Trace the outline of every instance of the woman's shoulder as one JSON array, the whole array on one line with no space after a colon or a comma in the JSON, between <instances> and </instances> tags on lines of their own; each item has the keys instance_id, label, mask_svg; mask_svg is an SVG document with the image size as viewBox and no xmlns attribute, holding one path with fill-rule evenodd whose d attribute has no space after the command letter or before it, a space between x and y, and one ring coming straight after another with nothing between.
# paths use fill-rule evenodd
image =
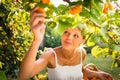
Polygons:
<instances>
[{"instance_id":1,"label":"woman's shoulder","mask_svg":"<svg viewBox=\"0 0 120 80\"><path fill-rule=\"evenodd\" d=\"M47 58L48 62L48 66L47 64L48 67L53 67L51 68L55 67L55 56L57 52L55 51L58 51L59 48L47 48L45 52L42 54Z\"/></svg>"},{"instance_id":2,"label":"woman's shoulder","mask_svg":"<svg viewBox=\"0 0 120 80\"><path fill-rule=\"evenodd\" d=\"M48 63L51 63L51 60L55 59L54 58L54 49L52 48L45 48L47 49L43 50L43 52L41 56L42 57L48 61Z\"/></svg>"},{"instance_id":3,"label":"woman's shoulder","mask_svg":"<svg viewBox=\"0 0 120 80\"><path fill-rule=\"evenodd\" d=\"M43 51L43 55L49 55L47 56L53 55L54 51L53 53L54 49L52 48L45 48Z\"/></svg>"},{"instance_id":4,"label":"woman's shoulder","mask_svg":"<svg viewBox=\"0 0 120 80\"><path fill-rule=\"evenodd\" d=\"M86 56L86 51L84 47L80 48L80 52L82 53L83 60Z\"/></svg>"},{"instance_id":5,"label":"woman's shoulder","mask_svg":"<svg viewBox=\"0 0 120 80\"><path fill-rule=\"evenodd\" d=\"M86 55L86 51L84 47L83 46L82 51L83 55Z\"/></svg>"},{"instance_id":6,"label":"woman's shoulder","mask_svg":"<svg viewBox=\"0 0 120 80\"><path fill-rule=\"evenodd\" d=\"M50 57L54 57L55 53L56 55L58 51L59 51L60 47L55 47L57 48L46 48L43 50L43 54L42 55Z\"/></svg>"}]
</instances>

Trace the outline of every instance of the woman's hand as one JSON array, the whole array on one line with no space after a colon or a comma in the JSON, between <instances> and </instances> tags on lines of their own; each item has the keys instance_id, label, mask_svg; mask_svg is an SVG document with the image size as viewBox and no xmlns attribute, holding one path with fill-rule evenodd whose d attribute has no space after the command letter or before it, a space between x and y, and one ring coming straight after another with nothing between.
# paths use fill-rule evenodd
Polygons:
<instances>
[{"instance_id":1,"label":"woman's hand","mask_svg":"<svg viewBox=\"0 0 120 80\"><path fill-rule=\"evenodd\" d=\"M45 13L37 11L39 10L39 7L36 7L32 9L30 16L30 26L34 35L34 40L37 41L35 40L40 41L42 41L45 31L46 25L45 27L44 21L45 23Z\"/></svg>"},{"instance_id":2,"label":"woman's hand","mask_svg":"<svg viewBox=\"0 0 120 80\"><path fill-rule=\"evenodd\" d=\"M114 80L112 76L108 73L101 71L100 70L99 75L100 80Z\"/></svg>"},{"instance_id":3,"label":"woman's hand","mask_svg":"<svg viewBox=\"0 0 120 80\"><path fill-rule=\"evenodd\" d=\"M111 75L108 73L100 70L93 64L89 64L85 66L84 67L84 71L83 69L84 74L84 78L88 78L85 80L89 79L92 80L92 78L96 78L98 80L114 80L112 76L113 75Z\"/></svg>"}]
</instances>

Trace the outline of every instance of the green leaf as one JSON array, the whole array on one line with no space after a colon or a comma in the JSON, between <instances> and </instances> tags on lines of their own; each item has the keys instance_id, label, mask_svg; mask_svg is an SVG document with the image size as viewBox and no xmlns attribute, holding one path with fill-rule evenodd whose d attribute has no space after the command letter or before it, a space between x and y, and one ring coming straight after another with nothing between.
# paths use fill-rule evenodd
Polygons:
<instances>
[{"instance_id":1,"label":"green leaf","mask_svg":"<svg viewBox=\"0 0 120 80\"><path fill-rule=\"evenodd\" d=\"M84 7L83 8L83 9L81 13L80 12L80 16L82 16L90 18L91 15L90 14L89 10Z\"/></svg>"},{"instance_id":2,"label":"green leaf","mask_svg":"<svg viewBox=\"0 0 120 80\"><path fill-rule=\"evenodd\" d=\"M94 7L92 7L96 10L97 14L101 14L99 13L103 10L101 10L101 5L100 4L104 1L100 0L91 0L92 4Z\"/></svg>"},{"instance_id":3,"label":"green leaf","mask_svg":"<svg viewBox=\"0 0 120 80\"><path fill-rule=\"evenodd\" d=\"M120 50L120 45L113 44L113 49L119 52Z\"/></svg>"},{"instance_id":4,"label":"green leaf","mask_svg":"<svg viewBox=\"0 0 120 80\"><path fill-rule=\"evenodd\" d=\"M50 4L43 4L38 2L36 5L43 8L50 6Z\"/></svg>"},{"instance_id":5,"label":"green leaf","mask_svg":"<svg viewBox=\"0 0 120 80\"><path fill-rule=\"evenodd\" d=\"M101 53L100 50L101 52L101 48L98 46L96 46L92 48L91 53L91 54L97 58L100 57Z\"/></svg>"},{"instance_id":6,"label":"green leaf","mask_svg":"<svg viewBox=\"0 0 120 80\"><path fill-rule=\"evenodd\" d=\"M100 39L99 35L97 34L93 34L91 37L91 41L94 41L92 42L97 43Z\"/></svg>"},{"instance_id":7,"label":"green leaf","mask_svg":"<svg viewBox=\"0 0 120 80\"><path fill-rule=\"evenodd\" d=\"M120 36L120 29L113 29L113 33L117 35L118 36Z\"/></svg>"},{"instance_id":8,"label":"green leaf","mask_svg":"<svg viewBox=\"0 0 120 80\"><path fill-rule=\"evenodd\" d=\"M91 6L91 0L84 0L83 3L84 6L89 7Z\"/></svg>"},{"instance_id":9,"label":"green leaf","mask_svg":"<svg viewBox=\"0 0 120 80\"><path fill-rule=\"evenodd\" d=\"M91 9L91 12L93 16L99 17L100 15L99 11L96 9Z\"/></svg>"},{"instance_id":10,"label":"green leaf","mask_svg":"<svg viewBox=\"0 0 120 80\"><path fill-rule=\"evenodd\" d=\"M56 27L56 22L52 21L50 21L50 23L49 21L47 25L49 26L47 27L54 28Z\"/></svg>"},{"instance_id":11,"label":"green leaf","mask_svg":"<svg viewBox=\"0 0 120 80\"><path fill-rule=\"evenodd\" d=\"M104 35L105 34L107 33L107 29L105 25L105 27L102 26L100 30L100 33Z\"/></svg>"},{"instance_id":12,"label":"green leaf","mask_svg":"<svg viewBox=\"0 0 120 80\"><path fill-rule=\"evenodd\" d=\"M94 46L95 44L95 43L90 41L89 39L87 42L87 46Z\"/></svg>"},{"instance_id":13,"label":"green leaf","mask_svg":"<svg viewBox=\"0 0 120 80\"><path fill-rule=\"evenodd\" d=\"M4 17L5 15L0 9L0 17Z\"/></svg>"},{"instance_id":14,"label":"green leaf","mask_svg":"<svg viewBox=\"0 0 120 80\"><path fill-rule=\"evenodd\" d=\"M4 72L2 71L0 71L0 80L7 80L7 78Z\"/></svg>"},{"instance_id":15,"label":"green leaf","mask_svg":"<svg viewBox=\"0 0 120 80\"><path fill-rule=\"evenodd\" d=\"M57 29L60 34L62 34L66 28L71 27L72 27L72 24L68 23L69 22L64 22L60 20L59 19L59 24Z\"/></svg>"},{"instance_id":16,"label":"green leaf","mask_svg":"<svg viewBox=\"0 0 120 80\"><path fill-rule=\"evenodd\" d=\"M118 37L117 40L120 44L120 37Z\"/></svg>"},{"instance_id":17,"label":"green leaf","mask_svg":"<svg viewBox=\"0 0 120 80\"><path fill-rule=\"evenodd\" d=\"M37 3L38 1L40 4L40 0L32 0Z\"/></svg>"},{"instance_id":18,"label":"green leaf","mask_svg":"<svg viewBox=\"0 0 120 80\"><path fill-rule=\"evenodd\" d=\"M65 14L66 12L67 10L68 12L68 6L61 4L57 7L57 11L60 12L57 14ZM60 11L58 11L58 10L59 10Z\"/></svg>"},{"instance_id":19,"label":"green leaf","mask_svg":"<svg viewBox=\"0 0 120 80\"><path fill-rule=\"evenodd\" d=\"M100 40L100 36L97 34L92 34L90 38L88 39L87 44L89 46L93 46Z\"/></svg>"}]
</instances>

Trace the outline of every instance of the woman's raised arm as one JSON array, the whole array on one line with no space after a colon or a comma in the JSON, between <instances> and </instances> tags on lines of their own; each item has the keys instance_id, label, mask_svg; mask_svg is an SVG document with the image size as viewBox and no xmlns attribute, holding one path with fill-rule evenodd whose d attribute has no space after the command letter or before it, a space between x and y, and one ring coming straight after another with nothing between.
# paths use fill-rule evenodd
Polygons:
<instances>
[{"instance_id":1,"label":"woman's raised arm","mask_svg":"<svg viewBox=\"0 0 120 80\"><path fill-rule=\"evenodd\" d=\"M40 13L37 11L39 8L40 7L36 7L31 11L30 20L30 26L33 33L34 37L33 41L30 47L23 60L20 66L19 79L20 80L25 80L31 77L36 74L44 68L47 64L48 63L46 55L43 55L40 59L36 61L36 57L39 46L43 39L44 34L45 30L46 27L44 23L45 19L45 15L44 13Z\"/></svg>"}]
</instances>

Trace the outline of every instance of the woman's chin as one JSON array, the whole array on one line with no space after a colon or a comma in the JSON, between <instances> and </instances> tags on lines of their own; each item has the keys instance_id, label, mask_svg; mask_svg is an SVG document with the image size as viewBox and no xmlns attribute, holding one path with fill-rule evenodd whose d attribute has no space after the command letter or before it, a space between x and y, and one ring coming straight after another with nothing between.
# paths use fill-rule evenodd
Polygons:
<instances>
[{"instance_id":1,"label":"woman's chin","mask_svg":"<svg viewBox=\"0 0 120 80\"><path fill-rule=\"evenodd\" d=\"M71 50L73 48L70 46L63 46L63 48L67 50Z\"/></svg>"}]
</instances>

